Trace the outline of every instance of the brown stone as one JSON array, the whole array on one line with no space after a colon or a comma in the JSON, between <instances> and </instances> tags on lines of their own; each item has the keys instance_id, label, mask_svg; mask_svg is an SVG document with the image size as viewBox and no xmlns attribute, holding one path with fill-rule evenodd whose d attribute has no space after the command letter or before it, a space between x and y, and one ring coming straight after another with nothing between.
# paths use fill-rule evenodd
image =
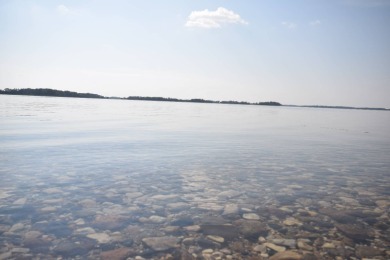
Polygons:
<instances>
[{"instance_id":1,"label":"brown stone","mask_svg":"<svg viewBox=\"0 0 390 260\"><path fill-rule=\"evenodd\" d=\"M301 260L303 256L293 251L285 251L283 252L279 252L276 254L270 257L269 260Z\"/></svg>"},{"instance_id":2,"label":"brown stone","mask_svg":"<svg viewBox=\"0 0 390 260\"><path fill-rule=\"evenodd\" d=\"M112 250L103 252L100 254L102 260L124 260L128 258L130 256L134 254L133 250L132 250L129 248L120 248Z\"/></svg>"}]
</instances>

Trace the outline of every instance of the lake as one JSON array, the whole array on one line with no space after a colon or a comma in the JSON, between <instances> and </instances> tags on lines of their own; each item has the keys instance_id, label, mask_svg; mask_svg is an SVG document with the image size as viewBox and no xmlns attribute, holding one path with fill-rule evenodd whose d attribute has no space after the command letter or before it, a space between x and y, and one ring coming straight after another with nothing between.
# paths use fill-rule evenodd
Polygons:
<instances>
[{"instance_id":1,"label":"lake","mask_svg":"<svg viewBox=\"0 0 390 260\"><path fill-rule=\"evenodd\" d=\"M390 258L390 112L378 111L240 105L184 103L98 99L16 96L0 95L0 259L273 259L331 259Z\"/></svg>"}]
</instances>

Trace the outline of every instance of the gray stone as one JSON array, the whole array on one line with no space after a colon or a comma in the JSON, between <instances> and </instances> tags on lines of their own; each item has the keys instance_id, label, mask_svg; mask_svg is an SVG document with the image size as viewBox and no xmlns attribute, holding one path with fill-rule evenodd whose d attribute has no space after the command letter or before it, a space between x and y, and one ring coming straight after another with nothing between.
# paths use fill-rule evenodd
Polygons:
<instances>
[{"instance_id":1,"label":"gray stone","mask_svg":"<svg viewBox=\"0 0 390 260\"><path fill-rule=\"evenodd\" d=\"M272 239L271 242L277 245L286 246L290 248L295 248L296 246L296 240L294 239Z\"/></svg>"}]
</instances>

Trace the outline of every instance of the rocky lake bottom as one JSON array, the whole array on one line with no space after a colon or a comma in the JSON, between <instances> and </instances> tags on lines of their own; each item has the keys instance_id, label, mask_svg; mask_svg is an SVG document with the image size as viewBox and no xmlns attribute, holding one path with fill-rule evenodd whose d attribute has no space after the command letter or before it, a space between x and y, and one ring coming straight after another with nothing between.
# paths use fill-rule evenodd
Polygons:
<instances>
[{"instance_id":1,"label":"rocky lake bottom","mask_svg":"<svg viewBox=\"0 0 390 260\"><path fill-rule=\"evenodd\" d=\"M145 176L138 172L123 172L100 178L95 173L79 175L72 171L64 174L33 175L28 178L7 177L3 179L0 197L0 259L271 259L390 259L390 228L389 211L390 205L389 175L370 176L366 174L355 175L341 174L330 169L320 175L290 167L270 166L261 173L248 171L244 174L217 173L213 174L194 170L178 174L161 173L157 170Z\"/></svg>"},{"instance_id":2,"label":"rocky lake bottom","mask_svg":"<svg viewBox=\"0 0 390 260\"><path fill-rule=\"evenodd\" d=\"M33 97L0 96L0 259L63 260L67 259L136 260L148 259L163 260L240 259L251 260L390 259L390 114L382 111L369 111L205 104Z\"/></svg>"}]
</instances>

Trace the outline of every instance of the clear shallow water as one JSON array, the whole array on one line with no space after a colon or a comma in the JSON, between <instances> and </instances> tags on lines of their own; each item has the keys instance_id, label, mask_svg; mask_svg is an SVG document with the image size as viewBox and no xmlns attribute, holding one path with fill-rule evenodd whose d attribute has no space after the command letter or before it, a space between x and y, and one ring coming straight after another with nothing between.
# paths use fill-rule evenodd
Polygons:
<instances>
[{"instance_id":1,"label":"clear shallow water","mask_svg":"<svg viewBox=\"0 0 390 260\"><path fill-rule=\"evenodd\" d=\"M0 253L10 257L26 257L103 258L122 253L126 257L160 258L170 256L183 259L215 257L241 259L252 257L267 259L277 252L272 244L302 256L332 259L336 257L362 257L371 252L371 257L386 258L389 250L390 162L390 112L374 111L207 104L14 96L0 96ZM154 245L149 238L175 239L165 249ZM288 245L283 244L280 239L294 240ZM224 238L223 242L218 241L209 235Z\"/></svg>"}]
</instances>

